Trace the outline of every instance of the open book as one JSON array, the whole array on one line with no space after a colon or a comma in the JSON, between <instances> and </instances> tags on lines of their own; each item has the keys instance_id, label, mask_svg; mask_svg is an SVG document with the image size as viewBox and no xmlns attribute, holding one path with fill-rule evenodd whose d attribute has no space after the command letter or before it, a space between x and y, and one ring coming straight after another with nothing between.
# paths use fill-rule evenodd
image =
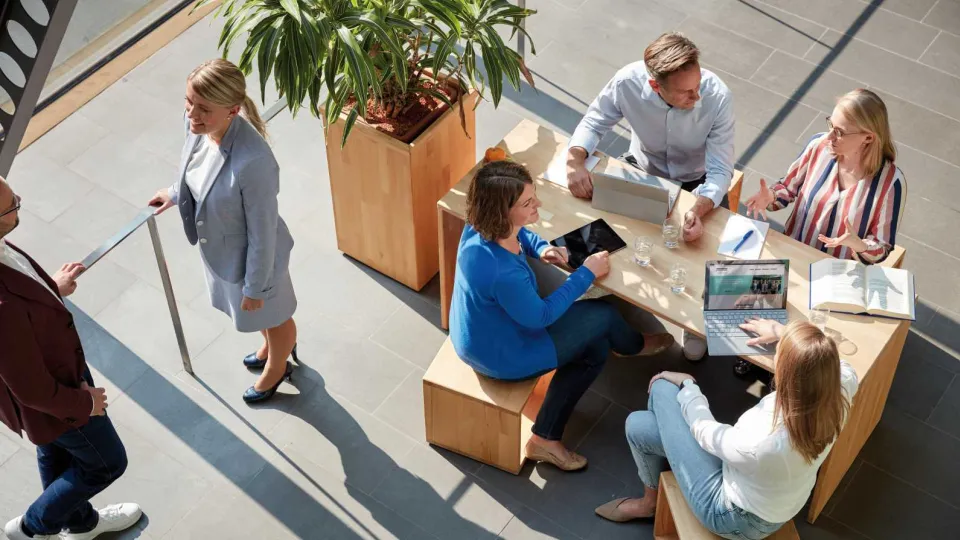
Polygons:
<instances>
[{"instance_id":1,"label":"open book","mask_svg":"<svg viewBox=\"0 0 960 540\"><path fill-rule=\"evenodd\" d=\"M810 265L810 307L848 313L876 315L901 319L915 320L915 286L913 274L906 270L890 268L874 265L869 266L852 260L825 259Z\"/></svg>"}]
</instances>

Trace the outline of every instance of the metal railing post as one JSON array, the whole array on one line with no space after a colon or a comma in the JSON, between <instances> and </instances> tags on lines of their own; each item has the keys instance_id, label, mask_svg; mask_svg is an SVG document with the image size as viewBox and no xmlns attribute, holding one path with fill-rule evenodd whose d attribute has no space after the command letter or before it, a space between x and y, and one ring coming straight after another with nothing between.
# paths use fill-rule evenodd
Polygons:
<instances>
[{"instance_id":1,"label":"metal railing post","mask_svg":"<svg viewBox=\"0 0 960 540\"><path fill-rule=\"evenodd\" d=\"M184 370L191 375L194 374L191 361L187 347L180 317L175 298L169 273L164 255L155 217L151 215L147 220L148 227L163 287L182 360Z\"/></svg>"}]
</instances>

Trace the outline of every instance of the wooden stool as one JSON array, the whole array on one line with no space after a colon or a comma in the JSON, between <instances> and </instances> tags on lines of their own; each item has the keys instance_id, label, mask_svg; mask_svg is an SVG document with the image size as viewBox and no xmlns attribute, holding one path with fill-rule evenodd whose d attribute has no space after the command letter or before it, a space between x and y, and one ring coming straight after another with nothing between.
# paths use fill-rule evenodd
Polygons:
<instances>
[{"instance_id":1,"label":"wooden stool","mask_svg":"<svg viewBox=\"0 0 960 540\"><path fill-rule=\"evenodd\" d=\"M744 173L738 170L734 170L730 186L727 193L729 209L734 213L738 213L738 209L741 196Z\"/></svg>"},{"instance_id":2,"label":"wooden stool","mask_svg":"<svg viewBox=\"0 0 960 540\"><path fill-rule=\"evenodd\" d=\"M426 439L430 443L515 474L519 473L525 459L523 449L531 434L531 427L542 403L552 372L537 379L518 382L507 382L490 379L478 374L458 357L449 337L442 346L423 378L423 390L426 432Z\"/></svg>"},{"instance_id":3,"label":"wooden stool","mask_svg":"<svg viewBox=\"0 0 960 540\"><path fill-rule=\"evenodd\" d=\"M678 539L683 540L721 540L719 536L714 535L703 526L689 508L673 473L668 471L661 474L658 491L657 506L654 525L654 538L658 540ZM791 521L786 523L776 532L767 538L771 540L800 540L795 524Z\"/></svg>"}]
</instances>

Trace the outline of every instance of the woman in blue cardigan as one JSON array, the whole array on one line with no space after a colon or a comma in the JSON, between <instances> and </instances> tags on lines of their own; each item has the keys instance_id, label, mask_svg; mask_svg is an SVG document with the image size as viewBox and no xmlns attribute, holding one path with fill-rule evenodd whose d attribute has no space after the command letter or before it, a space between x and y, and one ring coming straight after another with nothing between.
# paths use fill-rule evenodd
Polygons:
<instances>
[{"instance_id":1,"label":"woman in blue cardigan","mask_svg":"<svg viewBox=\"0 0 960 540\"><path fill-rule=\"evenodd\" d=\"M491 378L514 381L537 377L556 369L524 452L528 459L546 462L568 471L584 468L587 459L567 449L561 441L564 428L577 402L599 374L610 352L623 356L654 355L673 344L670 333L644 336L630 328L614 306L601 300L574 301L586 292L594 280L610 272L607 252L591 255L583 265L569 276L565 284L544 299L539 296L536 278L525 257L534 257L553 264L567 262L567 250L553 246L523 226L538 222L540 205L531 176L523 166L509 161L493 161L480 169L471 184L467 198L467 223L460 242L450 322L450 337L459 356L478 373Z\"/></svg>"}]
</instances>

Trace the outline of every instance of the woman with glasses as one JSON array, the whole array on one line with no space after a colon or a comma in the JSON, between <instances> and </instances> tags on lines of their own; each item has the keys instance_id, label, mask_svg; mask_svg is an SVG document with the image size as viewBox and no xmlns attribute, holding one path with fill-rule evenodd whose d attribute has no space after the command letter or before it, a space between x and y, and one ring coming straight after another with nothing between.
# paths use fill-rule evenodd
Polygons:
<instances>
[{"instance_id":1,"label":"woman with glasses","mask_svg":"<svg viewBox=\"0 0 960 540\"><path fill-rule=\"evenodd\" d=\"M827 131L814 136L781 181L769 187L762 178L759 192L746 201L747 215L766 218L766 212L780 210L795 202L794 209L785 224L785 234L837 258L858 260L865 264L881 263L894 247L901 207L905 202L905 179L894 163L896 152L890 132L886 107L881 99L870 90L858 89L841 96L831 115L826 119Z\"/></svg>"}]
</instances>

